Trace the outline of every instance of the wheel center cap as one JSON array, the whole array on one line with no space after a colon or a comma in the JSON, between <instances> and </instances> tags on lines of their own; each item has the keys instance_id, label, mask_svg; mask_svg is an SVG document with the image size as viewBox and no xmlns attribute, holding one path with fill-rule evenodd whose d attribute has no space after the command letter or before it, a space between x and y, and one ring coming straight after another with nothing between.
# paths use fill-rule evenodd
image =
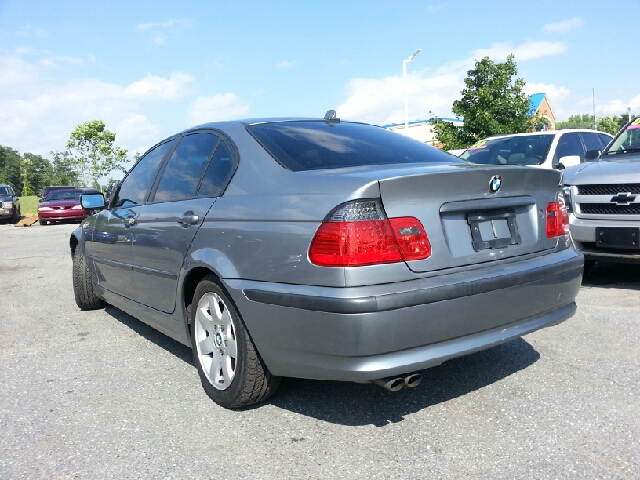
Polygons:
<instances>
[{"instance_id":1,"label":"wheel center cap","mask_svg":"<svg viewBox=\"0 0 640 480\"><path fill-rule=\"evenodd\" d=\"M221 346L223 341L222 337L220 333L216 333L214 340L215 344L219 347Z\"/></svg>"}]
</instances>

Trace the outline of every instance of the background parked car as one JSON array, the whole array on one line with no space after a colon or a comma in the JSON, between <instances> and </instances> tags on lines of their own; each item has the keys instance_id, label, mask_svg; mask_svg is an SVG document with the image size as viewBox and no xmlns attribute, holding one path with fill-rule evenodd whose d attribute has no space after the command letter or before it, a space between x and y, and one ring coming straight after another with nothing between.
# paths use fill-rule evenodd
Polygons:
<instances>
[{"instance_id":1,"label":"background parked car","mask_svg":"<svg viewBox=\"0 0 640 480\"><path fill-rule=\"evenodd\" d=\"M17 223L20 219L21 214L19 197L10 185L4 184L0 184L0 222L13 221L11 222Z\"/></svg>"},{"instance_id":2,"label":"background parked car","mask_svg":"<svg viewBox=\"0 0 640 480\"><path fill-rule=\"evenodd\" d=\"M599 156L594 152L589 152L588 157L597 156L594 161L588 161L581 165L565 170L564 175L564 194L570 214L570 230L576 246L585 256L585 269L589 268L597 261L640 263L640 117L626 124Z\"/></svg>"},{"instance_id":3,"label":"background parked car","mask_svg":"<svg viewBox=\"0 0 640 480\"><path fill-rule=\"evenodd\" d=\"M499 165L526 165L535 167L560 169L579 164L583 162L587 151L602 150L613 137L605 132L585 129L567 129L562 130L494 136L478 142L464 152L460 157L473 163Z\"/></svg>"},{"instance_id":4,"label":"background parked car","mask_svg":"<svg viewBox=\"0 0 640 480\"><path fill-rule=\"evenodd\" d=\"M80 197L87 189L54 189L47 196L43 198L38 206L38 216L40 225L45 225L49 222L70 221L81 221L88 216L87 210L83 208L80 202ZM92 194L100 191L92 189L88 189Z\"/></svg>"},{"instance_id":5,"label":"background parked car","mask_svg":"<svg viewBox=\"0 0 640 480\"><path fill-rule=\"evenodd\" d=\"M38 201L41 201L50 193L57 190L72 190L77 188L73 186L45 186L42 193L37 196L41 199Z\"/></svg>"}]
</instances>

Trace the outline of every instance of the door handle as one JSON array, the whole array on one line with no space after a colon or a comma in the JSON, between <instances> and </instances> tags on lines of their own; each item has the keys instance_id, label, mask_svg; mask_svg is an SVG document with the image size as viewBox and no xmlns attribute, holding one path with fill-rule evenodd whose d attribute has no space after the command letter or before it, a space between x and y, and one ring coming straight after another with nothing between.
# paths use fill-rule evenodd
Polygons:
<instances>
[{"instance_id":1,"label":"door handle","mask_svg":"<svg viewBox=\"0 0 640 480\"><path fill-rule=\"evenodd\" d=\"M126 218L123 222L126 228L134 226L137 222L135 218L134 217L129 217L127 220Z\"/></svg>"},{"instance_id":2,"label":"door handle","mask_svg":"<svg viewBox=\"0 0 640 480\"><path fill-rule=\"evenodd\" d=\"M200 219L198 215L196 215L192 212L186 212L185 214L177 219L177 222L181 224L182 226L186 227L190 225L194 225L198 223Z\"/></svg>"}]
</instances>

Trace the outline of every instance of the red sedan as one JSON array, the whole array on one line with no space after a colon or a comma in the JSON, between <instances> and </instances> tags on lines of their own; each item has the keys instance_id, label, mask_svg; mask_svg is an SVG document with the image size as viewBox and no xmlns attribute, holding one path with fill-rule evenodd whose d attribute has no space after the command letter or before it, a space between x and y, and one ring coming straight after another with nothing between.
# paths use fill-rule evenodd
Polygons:
<instances>
[{"instance_id":1,"label":"red sedan","mask_svg":"<svg viewBox=\"0 0 640 480\"><path fill-rule=\"evenodd\" d=\"M88 212L84 209L80 203L80 197L84 191L77 189L71 190L61 190L53 191L45 197L38 207L38 215L40 224L45 226L48 222L61 221L81 221L88 216Z\"/></svg>"}]
</instances>

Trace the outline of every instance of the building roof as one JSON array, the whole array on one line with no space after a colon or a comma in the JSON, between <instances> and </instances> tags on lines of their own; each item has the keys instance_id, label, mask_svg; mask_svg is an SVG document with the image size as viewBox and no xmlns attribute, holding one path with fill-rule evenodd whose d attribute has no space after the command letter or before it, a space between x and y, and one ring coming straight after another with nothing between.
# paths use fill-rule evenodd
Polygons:
<instances>
[{"instance_id":1,"label":"building roof","mask_svg":"<svg viewBox=\"0 0 640 480\"><path fill-rule=\"evenodd\" d=\"M534 116L536 113L546 95L545 93L535 93L530 96L530 109L528 113L530 116Z\"/></svg>"}]
</instances>

